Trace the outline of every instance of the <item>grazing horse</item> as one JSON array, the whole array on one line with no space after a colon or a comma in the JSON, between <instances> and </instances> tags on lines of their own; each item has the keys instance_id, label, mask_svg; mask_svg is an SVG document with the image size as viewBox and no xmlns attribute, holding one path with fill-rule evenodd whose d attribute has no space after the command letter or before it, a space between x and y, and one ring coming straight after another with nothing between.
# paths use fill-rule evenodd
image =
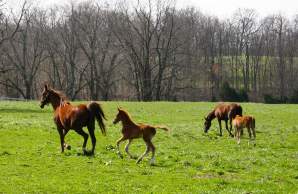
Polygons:
<instances>
[{"instance_id":1,"label":"grazing horse","mask_svg":"<svg viewBox=\"0 0 298 194\"><path fill-rule=\"evenodd\" d=\"M133 122L128 112L122 109L118 108L118 113L113 123L116 124L120 121L122 122L122 136L121 138L117 140L117 151L118 155L122 158L123 157L119 149L120 142L127 140L128 140L128 142L125 147L125 150L127 154L128 154L130 158L135 158L130 154L129 150L129 146L134 138L143 138L146 144L146 151L138 158L137 163L141 162L144 156L145 156L150 152L148 151L152 151L152 156L150 162L151 165L154 164L155 157L155 147L151 141L154 136L156 133L156 129L158 128L162 129L166 131L170 131L167 127L163 126L154 126L143 124L137 124Z\"/></svg>"},{"instance_id":2,"label":"grazing horse","mask_svg":"<svg viewBox=\"0 0 298 194\"><path fill-rule=\"evenodd\" d=\"M222 128L221 121L223 120L225 121L226 129L229 133L230 136L233 137L233 134L231 133L232 129L232 119L235 118L236 115L242 115L242 108L240 105L233 103L226 104L224 103L219 103L214 109L214 110L209 113L205 119L205 124L204 122L205 127L204 132L207 133L210 128L211 124L211 121L215 118L219 119L218 120L219 125L220 129L220 136L222 136ZM230 127L230 131L228 128L228 121L229 119Z\"/></svg>"},{"instance_id":3,"label":"grazing horse","mask_svg":"<svg viewBox=\"0 0 298 194\"><path fill-rule=\"evenodd\" d=\"M52 89L45 85L42 94L40 105L41 108L50 103L54 110L54 121L57 127L58 132L60 136L61 152L64 152L64 148L70 149L70 146L65 143L64 138L70 129L72 129L84 138L83 146L83 154L94 154L96 144L96 140L94 132L95 128L95 118L98 123L102 133L104 135L106 134L105 125L103 121L105 118L104 112L99 104L95 102L91 102L87 105L81 104L77 106L71 105L71 103L65 100L64 95L59 92ZM88 138L88 134L84 132L82 128L87 126L92 143L92 148L91 152L87 152L86 147L87 142Z\"/></svg>"},{"instance_id":4,"label":"grazing horse","mask_svg":"<svg viewBox=\"0 0 298 194\"><path fill-rule=\"evenodd\" d=\"M243 129L243 128L247 128L250 140L252 140L252 133L255 141L256 137L255 126L255 118L251 116L241 116L237 115L233 120L232 122L233 126L235 129L235 139L237 139L237 143L240 144L240 139L241 133ZM254 144L255 146L255 143Z\"/></svg>"}]
</instances>

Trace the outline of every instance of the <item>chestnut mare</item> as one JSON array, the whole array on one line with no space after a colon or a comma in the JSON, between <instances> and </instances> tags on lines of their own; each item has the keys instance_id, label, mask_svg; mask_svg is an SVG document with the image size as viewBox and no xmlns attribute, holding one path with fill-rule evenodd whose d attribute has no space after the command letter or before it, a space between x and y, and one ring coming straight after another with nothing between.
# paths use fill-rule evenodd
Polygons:
<instances>
[{"instance_id":1,"label":"chestnut mare","mask_svg":"<svg viewBox=\"0 0 298 194\"><path fill-rule=\"evenodd\" d=\"M167 127L163 126L154 126L143 124L137 124L133 122L128 112L122 109L118 108L118 113L113 123L116 124L120 121L122 122L122 136L121 138L117 140L117 151L118 155L122 158L123 157L119 149L120 142L124 141L128 139L128 143L126 144L125 149L126 153L128 154L130 158L134 158L129 152L129 146L131 143L133 139L142 137L146 144L146 151L138 158L137 163L138 163L150 152L148 151L152 151L152 156L150 162L151 166L152 165L154 164L155 148L151 140L153 140L152 139L156 133L156 129L158 128L162 129L166 131L170 131Z\"/></svg>"},{"instance_id":2,"label":"chestnut mare","mask_svg":"<svg viewBox=\"0 0 298 194\"><path fill-rule=\"evenodd\" d=\"M251 116L242 116L236 115L232 122L233 126L235 129L235 139L236 139L238 144L240 144L240 138L243 128L247 128L250 140L252 140L252 133L255 141L255 138L256 140L255 123L255 118ZM254 146L255 144L255 142L254 141Z\"/></svg>"},{"instance_id":3,"label":"chestnut mare","mask_svg":"<svg viewBox=\"0 0 298 194\"><path fill-rule=\"evenodd\" d=\"M87 105L81 104L77 106L72 105L66 101L64 95L59 92L52 89L45 85L42 94L40 105L41 108L50 103L54 110L54 121L57 127L58 132L60 136L61 150L63 153L65 148L70 150L70 146L65 143L64 138L70 129L74 130L80 135L84 138L83 146L83 154L94 154L96 143L96 139L94 134L95 126L95 119L96 119L103 135L106 135L105 125L103 121L105 118L104 113L100 105L95 102L91 102ZM84 132L82 128L87 126L91 138L92 144L92 148L91 152L87 152L86 147L87 142L88 138L88 134Z\"/></svg>"},{"instance_id":4,"label":"chestnut mare","mask_svg":"<svg viewBox=\"0 0 298 194\"><path fill-rule=\"evenodd\" d=\"M229 104L223 103L219 103L214 109L214 110L209 113L205 119L205 124L204 122L205 127L204 132L207 133L210 128L211 124L211 121L215 118L219 119L218 120L219 125L220 129L220 136L222 136L222 128L221 121L224 120L225 122L226 129L229 133L230 136L233 137L232 130L232 119L235 118L236 115L238 115L242 116L242 108L240 105L233 103L227 103ZM229 119L230 127L230 131L228 128L228 121Z\"/></svg>"}]
</instances>

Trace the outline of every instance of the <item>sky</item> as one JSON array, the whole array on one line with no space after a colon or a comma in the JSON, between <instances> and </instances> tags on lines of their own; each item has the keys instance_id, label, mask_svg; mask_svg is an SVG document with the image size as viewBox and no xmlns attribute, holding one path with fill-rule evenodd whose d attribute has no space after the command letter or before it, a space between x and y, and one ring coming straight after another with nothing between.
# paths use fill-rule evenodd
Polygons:
<instances>
[{"instance_id":1,"label":"sky","mask_svg":"<svg viewBox=\"0 0 298 194\"><path fill-rule=\"evenodd\" d=\"M269 15L280 13L288 17L292 17L298 13L298 0L176 0L176 8L193 7L198 9L204 13L210 15L214 15L223 18L227 18L231 16L239 8L246 8L255 9L260 17ZM85 0L28 0L34 4L32 5L37 5L45 8L54 5L54 4L58 5L69 4L70 1L76 2L87 1ZM8 6L14 9L21 6L23 0L6 0ZM131 1L137 1L135 0L128 0ZM108 2L110 0L105 0ZM101 2L104 0L100 0ZM111 0L116 1L118 0Z\"/></svg>"}]
</instances>

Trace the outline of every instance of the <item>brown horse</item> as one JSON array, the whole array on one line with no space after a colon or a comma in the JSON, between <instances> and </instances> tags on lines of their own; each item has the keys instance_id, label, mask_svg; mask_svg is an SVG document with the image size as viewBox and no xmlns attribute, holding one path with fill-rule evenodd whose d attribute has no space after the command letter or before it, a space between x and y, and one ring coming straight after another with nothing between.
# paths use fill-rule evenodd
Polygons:
<instances>
[{"instance_id":1,"label":"brown horse","mask_svg":"<svg viewBox=\"0 0 298 194\"><path fill-rule=\"evenodd\" d=\"M205 124L204 122L205 127L204 132L207 133L210 128L211 124L211 121L215 118L219 119L218 120L219 125L220 129L220 136L222 136L222 128L221 121L223 120L225 121L226 129L233 138L233 134L231 133L232 129L232 119L235 118L236 115L242 115L242 107L239 105L234 103L224 104L226 103L221 103L217 105L205 118ZM228 121L229 119L230 127L230 131L228 128Z\"/></svg>"},{"instance_id":2,"label":"brown horse","mask_svg":"<svg viewBox=\"0 0 298 194\"><path fill-rule=\"evenodd\" d=\"M133 139L142 137L146 144L146 151L138 158L137 163L139 163L143 158L145 156L150 152L148 151L152 151L152 156L150 162L150 164L154 164L155 157L155 147L151 141L154 136L156 133L156 129L158 128L162 129L166 131L170 131L167 127L163 126L154 126L143 124L137 124L133 122L129 114L125 110L118 108L118 113L113 123L116 124L120 121L122 122L122 136L121 138L117 140L117 151L118 155L122 158L123 157L119 149L120 142L127 140L128 140L128 142L125 147L125 149L126 153L131 157L129 158L134 158L129 152L129 146L131 143Z\"/></svg>"},{"instance_id":3,"label":"brown horse","mask_svg":"<svg viewBox=\"0 0 298 194\"><path fill-rule=\"evenodd\" d=\"M42 94L40 105L41 108L50 103L54 110L54 121L57 127L58 132L60 136L61 150L63 153L65 148L70 149L70 146L65 143L64 138L70 129L72 129L84 138L83 146L83 154L94 154L94 150L96 145L96 139L94 134L95 126L95 119L96 119L104 136L106 134L105 125L103 121L105 118L104 112L99 104L95 102L91 102L87 105L81 104L77 106L73 106L67 101L65 99L64 95L59 92L52 89L45 85ZM88 134L84 132L82 128L87 126L92 143L92 148L91 152L87 152L86 147L87 142L88 138Z\"/></svg>"},{"instance_id":4,"label":"brown horse","mask_svg":"<svg viewBox=\"0 0 298 194\"><path fill-rule=\"evenodd\" d=\"M254 140L256 139L255 124L255 118L251 116L241 116L237 115L233 120L232 122L233 126L235 129L235 138L237 139L237 143L240 144L240 139L241 133L243 129L243 128L247 128L250 140L252 140L252 135L253 133ZM254 146L255 144L255 142L254 141Z\"/></svg>"}]
</instances>

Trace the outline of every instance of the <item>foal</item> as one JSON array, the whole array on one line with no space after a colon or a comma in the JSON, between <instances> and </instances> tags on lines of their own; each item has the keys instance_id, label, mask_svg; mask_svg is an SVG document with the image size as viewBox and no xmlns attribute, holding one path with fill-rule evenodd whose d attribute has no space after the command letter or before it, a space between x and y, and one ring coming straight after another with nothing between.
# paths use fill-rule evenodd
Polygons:
<instances>
[{"instance_id":1,"label":"foal","mask_svg":"<svg viewBox=\"0 0 298 194\"><path fill-rule=\"evenodd\" d=\"M256 139L255 126L255 118L251 116L241 116L237 115L233 120L232 122L233 126L235 129L235 139L237 139L237 143L240 144L240 139L243 128L247 128L250 140L252 139L252 132L253 134L254 140ZM254 144L255 146L255 141Z\"/></svg>"},{"instance_id":2,"label":"foal","mask_svg":"<svg viewBox=\"0 0 298 194\"><path fill-rule=\"evenodd\" d=\"M146 144L146 151L138 158L137 163L141 162L143 158L144 157L150 152L148 151L152 151L152 156L150 162L151 165L154 164L155 157L155 148L151 140L153 140L152 139L156 133L156 129L158 128L162 129L166 131L170 131L167 127L163 126L154 126L143 124L137 124L133 122L129 114L125 110L118 108L118 113L113 123L116 124L120 121L122 122L122 136L121 138L117 140L117 150L118 155L122 158L123 157L120 152L119 147L120 143L128 139L128 143L126 144L125 149L126 153L128 154L130 158L134 158L129 152L129 146L134 138L143 138Z\"/></svg>"}]
</instances>

